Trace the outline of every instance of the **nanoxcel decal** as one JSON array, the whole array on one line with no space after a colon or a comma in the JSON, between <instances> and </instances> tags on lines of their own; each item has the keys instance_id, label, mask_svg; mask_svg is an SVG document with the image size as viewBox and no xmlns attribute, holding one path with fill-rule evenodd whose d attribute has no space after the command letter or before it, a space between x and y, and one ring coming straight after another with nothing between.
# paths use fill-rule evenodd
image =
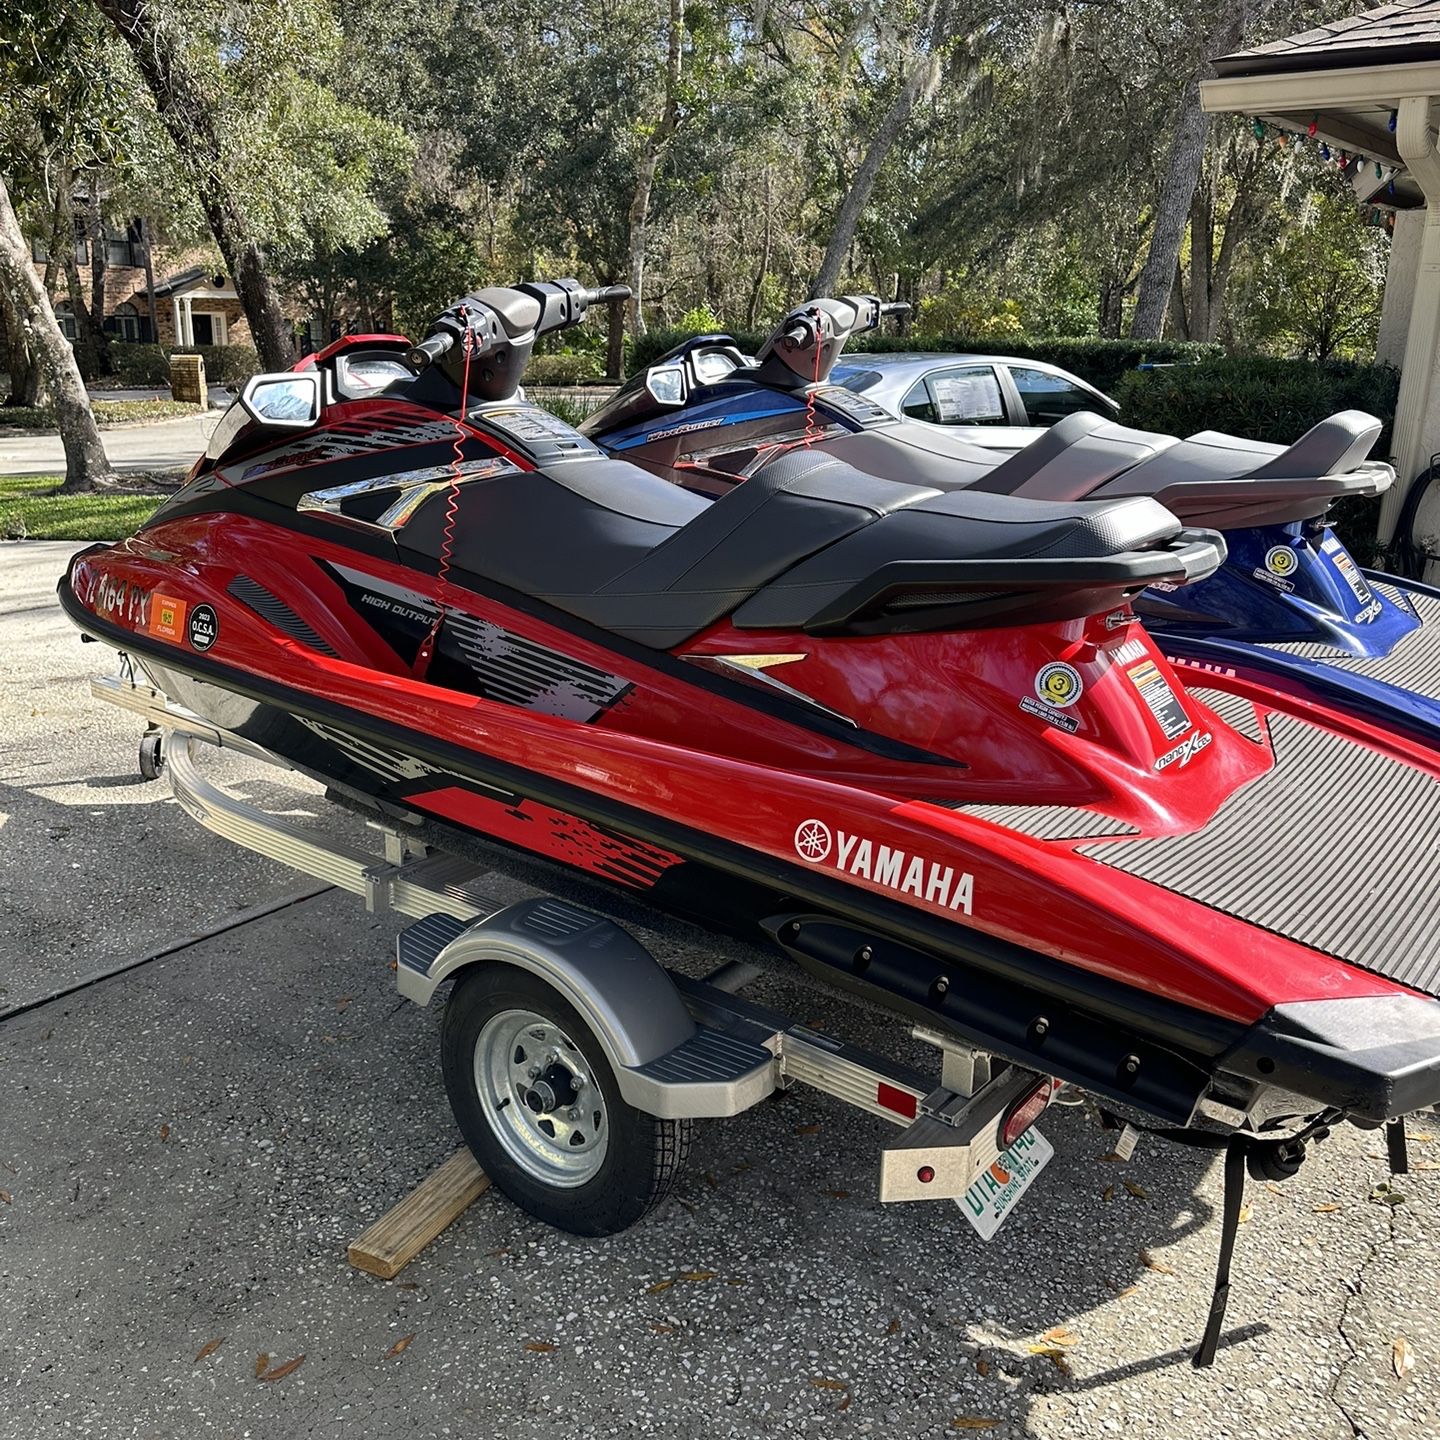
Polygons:
<instances>
[{"instance_id":1,"label":"nanoxcel decal","mask_svg":"<svg viewBox=\"0 0 1440 1440\"><path fill-rule=\"evenodd\" d=\"M831 827L824 821L812 818L802 821L794 832L794 847L801 858L811 864L829 864L844 873L869 880L901 894L908 894L943 908L972 915L974 880L971 874L884 843Z\"/></svg>"},{"instance_id":2,"label":"nanoxcel decal","mask_svg":"<svg viewBox=\"0 0 1440 1440\"><path fill-rule=\"evenodd\" d=\"M1172 766L1184 767L1196 755L1209 746L1212 740L1211 733L1198 731L1188 736L1177 746L1156 760L1153 768L1157 771L1162 771Z\"/></svg>"}]
</instances>

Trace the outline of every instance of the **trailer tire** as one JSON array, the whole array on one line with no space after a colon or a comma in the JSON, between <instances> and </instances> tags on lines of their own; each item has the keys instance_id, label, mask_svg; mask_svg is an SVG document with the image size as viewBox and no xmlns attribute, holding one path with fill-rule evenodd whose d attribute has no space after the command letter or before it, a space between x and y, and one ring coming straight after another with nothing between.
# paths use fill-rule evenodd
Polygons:
<instances>
[{"instance_id":1,"label":"trailer tire","mask_svg":"<svg viewBox=\"0 0 1440 1440\"><path fill-rule=\"evenodd\" d=\"M669 1192L688 1155L692 1128L689 1120L662 1120L635 1109L621 1098L614 1072L590 1026L556 990L538 977L513 965L486 962L462 972L446 1005L441 1036L443 1074L453 1114L470 1150L497 1188L529 1214L569 1233L593 1237L614 1234L634 1224Z\"/></svg>"}]
</instances>

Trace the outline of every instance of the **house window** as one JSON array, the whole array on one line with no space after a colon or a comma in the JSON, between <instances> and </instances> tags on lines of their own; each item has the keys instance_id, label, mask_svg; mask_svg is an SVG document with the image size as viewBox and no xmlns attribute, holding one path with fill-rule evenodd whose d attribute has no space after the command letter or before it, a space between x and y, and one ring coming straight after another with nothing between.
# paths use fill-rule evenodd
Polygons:
<instances>
[{"instance_id":1,"label":"house window","mask_svg":"<svg viewBox=\"0 0 1440 1440\"><path fill-rule=\"evenodd\" d=\"M114 332L118 340L127 343L139 343L143 337L143 329L141 317L135 305L128 301L118 305L114 313Z\"/></svg>"},{"instance_id":2,"label":"house window","mask_svg":"<svg viewBox=\"0 0 1440 1440\"><path fill-rule=\"evenodd\" d=\"M63 335L73 344L78 338L78 328L73 311L68 302L63 302L55 307L55 317Z\"/></svg>"}]
</instances>

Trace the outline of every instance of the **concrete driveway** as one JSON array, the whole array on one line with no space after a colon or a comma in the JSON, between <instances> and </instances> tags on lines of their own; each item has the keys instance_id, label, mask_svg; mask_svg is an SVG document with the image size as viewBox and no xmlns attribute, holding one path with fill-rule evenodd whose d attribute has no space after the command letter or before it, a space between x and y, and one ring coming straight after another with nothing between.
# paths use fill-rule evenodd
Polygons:
<instances>
[{"instance_id":1,"label":"concrete driveway","mask_svg":"<svg viewBox=\"0 0 1440 1440\"><path fill-rule=\"evenodd\" d=\"M1440 1119L1412 1122L1417 1169L1394 1208L1368 1198L1386 1172L1378 1135L1337 1133L1293 1183L1251 1187L1224 1350L1206 1373L1187 1363L1209 1303L1220 1179L1212 1157L1145 1140L1126 1166L1101 1159L1110 1146L1081 1110L1060 1110L1043 1123L1058 1152L1025 1205L987 1245L946 1205L878 1206L875 1151L890 1129L804 1090L699 1129L690 1167L673 1198L632 1232L598 1244L558 1235L488 1194L393 1283L353 1272L344 1245L457 1147L437 1068L437 1015L396 999L388 962L396 923L208 836L133 770L134 725L89 702L84 679L111 657L77 641L54 610L50 586L71 546L7 545L0 549L0 904L0 1006L22 1006L0 1024L0 1438L412 1436L936 1437L972 1430L997 1437L1145 1436L1174 1440L1431 1440L1440 1425ZM832 1032L921 1059L912 1040L805 987L766 978L754 994ZM725 956L724 945L676 925L646 936L664 958L696 971ZM261 803L326 819L323 800L234 769L224 777ZM258 1355L303 1363L276 1382L256 1379ZM1404 1381L1392 1372L1393 1344L1403 1334L1417 1362ZM510 873L487 882L502 900L526 892Z\"/></svg>"},{"instance_id":2,"label":"concrete driveway","mask_svg":"<svg viewBox=\"0 0 1440 1440\"><path fill-rule=\"evenodd\" d=\"M105 449L113 467L119 472L186 469L203 450L223 411L213 410L147 424L117 426L100 431ZM63 474L65 467L64 452L58 434L27 433L0 435L0 475Z\"/></svg>"}]
</instances>

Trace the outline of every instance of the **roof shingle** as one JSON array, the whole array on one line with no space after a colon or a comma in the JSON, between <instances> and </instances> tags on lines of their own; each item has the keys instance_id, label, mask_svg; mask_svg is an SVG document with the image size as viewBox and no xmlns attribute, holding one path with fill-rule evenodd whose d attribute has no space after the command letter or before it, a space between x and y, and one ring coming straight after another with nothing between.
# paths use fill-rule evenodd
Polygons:
<instances>
[{"instance_id":1,"label":"roof shingle","mask_svg":"<svg viewBox=\"0 0 1440 1440\"><path fill-rule=\"evenodd\" d=\"M1440 0L1393 0L1386 5L1253 48L1216 58L1212 64L1220 76L1272 73L1283 70L1309 70L1405 63L1440 59Z\"/></svg>"}]
</instances>

